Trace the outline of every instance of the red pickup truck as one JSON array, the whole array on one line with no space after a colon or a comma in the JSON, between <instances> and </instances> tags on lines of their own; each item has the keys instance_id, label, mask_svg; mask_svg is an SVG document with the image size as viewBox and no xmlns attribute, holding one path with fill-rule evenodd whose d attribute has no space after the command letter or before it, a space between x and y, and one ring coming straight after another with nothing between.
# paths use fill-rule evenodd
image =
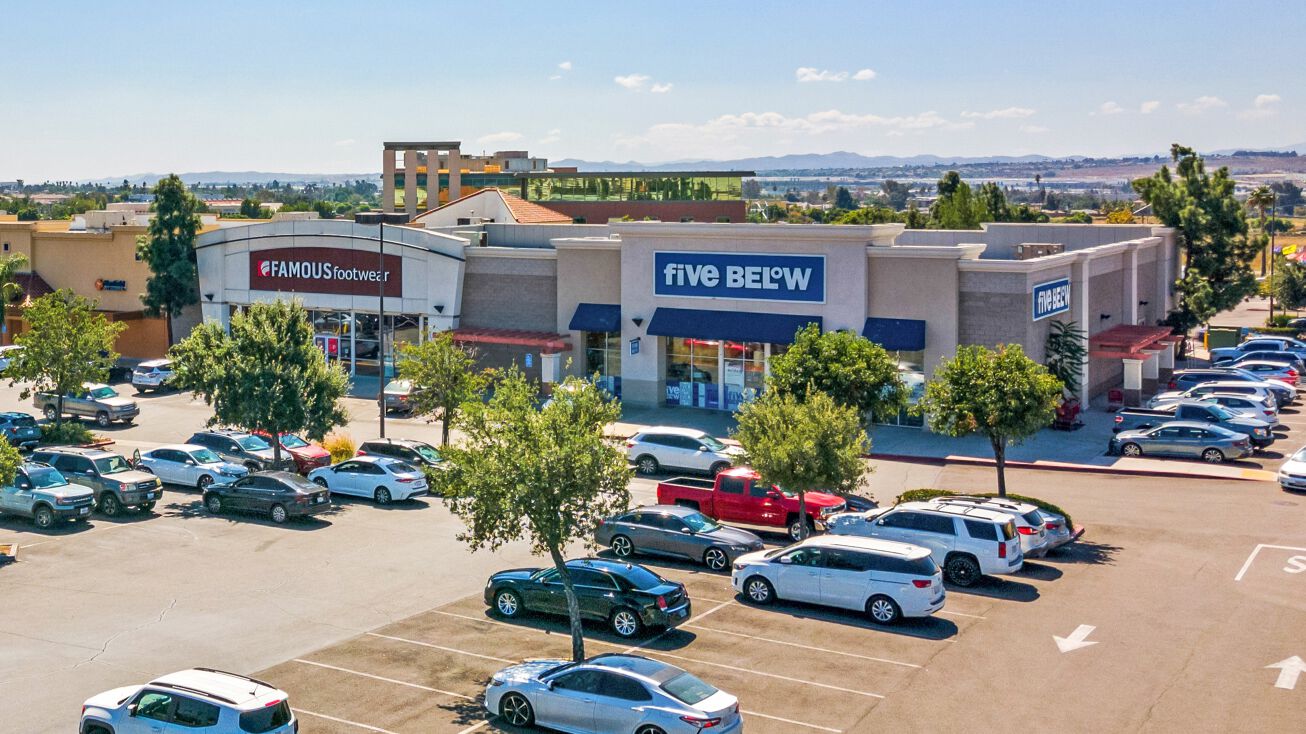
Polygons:
<instances>
[{"instance_id":1,"label":"red pickup truck","mask_svg":"<svg viewBox=\"0 0 1306 734\"><path fill-rule=\"evenodd\" d=\"M725 522L786 529L793 540L800 539L799 502L797 494L762 482L756 472L746 467L723 470L713 479L678 477L659 483L657 490L658 503L692 507L712 518ZM846 509L845 499L836 495L819 492L806 492L805 496L809 530L824 527L826 518Z\"/></svg>"}]
</instances>

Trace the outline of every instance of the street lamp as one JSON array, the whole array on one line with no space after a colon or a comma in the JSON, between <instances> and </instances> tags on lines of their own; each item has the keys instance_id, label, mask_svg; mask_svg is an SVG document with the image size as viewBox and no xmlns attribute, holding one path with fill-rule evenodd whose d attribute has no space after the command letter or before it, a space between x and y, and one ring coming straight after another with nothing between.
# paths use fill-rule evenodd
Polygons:
<instances>
[{"instance_id":1,"label":"street lamp","mask_svg":"<svg viewBox=\"0 0 1306 734\"><path fill-rule=\"evenodd\" d=\"M385 315L384 303L386 279L384 275L385 271L384 256L384 225L388 223L394 225L406 224L409 220L408 214L404 212L365 211L355 213L355 224L378 225L378 271L381 275L378 280L378 380L379 432L381 438L385 438L385 427L386 409L384 396L385 376L385 353L384 349Z\"/></svg>"}]
</instances>

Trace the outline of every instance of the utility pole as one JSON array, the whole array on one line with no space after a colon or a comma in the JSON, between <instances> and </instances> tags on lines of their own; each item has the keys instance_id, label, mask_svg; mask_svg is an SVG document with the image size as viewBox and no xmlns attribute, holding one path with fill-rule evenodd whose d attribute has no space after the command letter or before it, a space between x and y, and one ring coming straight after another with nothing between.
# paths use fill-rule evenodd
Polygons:
<instances>
[{"instance_id":1,"label":"utility pole","mask_svg":"<svg viewBox=\"0 0 1306 734\"><path fill-rule=\"evenodd\" d=\"M394 224L406 224L409 220L407 212L392 212L369 211L355 213L355 222L359 224L378 225L378 272L380 276L378 280L378 389L377 398L379 413L379 434L381 438L386 438L386 409L384 391L386 380L385 370L386 366L385 338L386 332L384 300L387 281L384 256L384 227L386 223Z\"/></svg>"}]
</instances>

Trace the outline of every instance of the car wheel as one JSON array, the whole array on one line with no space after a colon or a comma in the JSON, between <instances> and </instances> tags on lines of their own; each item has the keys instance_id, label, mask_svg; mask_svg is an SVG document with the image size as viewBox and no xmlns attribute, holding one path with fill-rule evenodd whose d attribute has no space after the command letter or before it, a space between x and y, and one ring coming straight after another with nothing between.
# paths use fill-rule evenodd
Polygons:
<instances>
[{"instance_id":1,"label":"car wheel","mask_svg":"<svg viewBox=\"0 0 1306 734\"><path fill-rule=\"evenodd\" d=\"M789 524L787 532L790 538L795 542L801 541L805 537L803 534L803 521L799 519L795 519ZM815 529L814 525L809 517L806 521L806 535L809 536L813 534Z\"/></svg>"},{"instance_id":2,"label":"car wheel","mask_svg":"<svg viewBox=\"0 0 1306 734\"><path fill-rule=\"evenodd\" d=\"M145 502L138 506L139 512L146 513L152 511L156 505L156 501L149 501Z\"/></svg>"},{"instance_id":3,"label":"car wheel","mask_svg":"<svg viewBox=\"0 0 1306 734\"><path fill-rule=\"evenodd\" d=\"M957 555L947 560L945 564L945 574L949 582L960 587L968 587L974 585L982 575L978 563L973 559L967 556Z\"/></svg>"},{"instance_id":4,"label":"car wheel","mask_svg":"<svg viewBox=\"0 0 1306 734\"><path fill-rule=\"evenodd\" d=\"M503 697L500 703L500 716L511 725L519 727L526 727L534 724L535 718L532 706L525 697L517 693L509 693Z\"/></svg>"},{"instance_id":5,"label":"car wheel","mask_svg":"<svg viewBox=\"0 0 1306 734\"><path fill-rule=\"evenodd\" d=\"M106 428L110 426L112 422L108 413L104 411L99 411L95 417L95 423L102 428Z\"/></svg>"},{"instance_id":6,"label":"car wheel","mask_svg":"<svg viewBox=\"0 0 1306 734\"><path fill-rule=\"evenodd\" d=\"M205 474L200 477L197 481L197 488L203 491L214 483L214 479L211 475Z\"/></svg>"},{"instance_id":7,"label":"car wheel","mask_svg":"<svg viewBox=\"0 0 1306 734\"><path fill-rule=\"evenodd\" d=\"M57 421L59 415L55 407L51 405L47 405L43 410L43 414L46 419L47 420L52 422Z\"/></svg>"},{"instance_id":8,"label":"car wheel","mask_svg":"<svg viewBox=\"0 0 1306 734\"><path fill-rule=\"evenodd\" d=\"M153 475L155 473L147 466L136 465L138 466L133 467L144 473Z\"/></svg>"},{"instance_id":9,"label":"car wheel","mask_svg":"<svg viewBox=\"0 0 1306 734\"><path fill-rule=\"evenodd\" d=\"M506 618L514 618L520 615L524 611L522 605L521 598L516 592L509 590L500 590L495 596L495 608L498 613Z\"/></svg>"},{"instance_id":10,"label":"car wheel","mask_svg":"<svg viewBox=\"0 0 1306 734\"><path fill-rule=\"evenodd\" d=\"M205 508L212 514L217 515L222 513L223 509L223 504L221 498L216 494L209 494L205 501Z\"/></svg>"},{"instance_id":11,"label":"car wheel","mask_svg":"<svg viewBox=\"0 0 1306 734\"><path fill-rule=\"evenodd\" d=\"M277 524L284 524L288 518L288 514L286 508L280 504L274 504L269 511L269 516L272 521Z\"/></svg>"},{"instance_id":12,"label":"car wheel","mask_svg":"<svg viewBox=\"0 0 1306 734\"><path fill-rule=\"evenodd\" d=\"M627 536L621 535L617 535L612 538L610 545L615 555L621 558L628 558L632 556L634 552L632 541Z\"/></svg>"},{"instance_id":13,"label":"car wheel","mask_svg":"<svg viewBox=\"0 0 1306 734\"><path fill-rule=\"evenodd\" d=\"M643 626L637 614L632 610L625 608L617 608L612 614L610 620L611 630L620 637L628 639L639 635Z\"/></svg>"},{"instance_id":14,"label":"car wheel","mask_svg":"<svg viewBox=\"0 0 1306 734\"><path fill-rule=\"evenodd\" d=\"M375 490L374 497L376 503L382 505L390 503L392 498L389 490L383 487L380 487Z\"/></svg>"},{"instance_id":15,"label":"car wheel","mask_svg":"<svg viewBox=\"0 0 1306 734\"><path fill-rule=\"evenodd\" d=\"M114 517L120 514L122 507L116 496L111 493L105 493L100 502L100 510L105 516Z\"/></svg>"},{"instance_id":16,"label":"car wheel","mask_svg":"<svg viewBox=\"0 0 1306 734\"><path fill-rule=\"evenodd\" d=\"M725 551L720 548L714 547L710 547L704 554L703 562L710 570L719 572L726 570L729 566L729 558Z\"/></svg>"},{"instance_id":17,"label":"car wheel","mask_svg":"<svg viewBox=\"0 0 1306 734\"><path fill-rule=\"evenodd\" d=\"M1141 447L1135 443L1126 443L1121 447L1120 451L1123 456L1132 457L1138 457L1142 455Z\"/></svg>"},{"instance_id":18,"label":"car wheel","mask_svg":"<svg viewBox=\"0 0 1306 734\"><path fill-rule=\"evenodd\" d=\"M709 473L714 477L723 471L730 468L731 464L728 462L717 462L710 467Z\"/></svg>"},{"instance_id":19,"label":"car wheel","mask_svg":"<svg viewBox=\"0 0 1306 734\"><path fill-rule=\"evenodd\" d=\"M251 473L259 471L260 468L259 465L253 462L245 462L244 467Z\"/></svg>"},{"instance_id":20,"label":"car wheel","mask_svg":"<svg viewBox=\"0 0 1306 734\"><path fill-rule=\"evenodd\" d=\"M658 473L660 468L659 463L655 458L649 455L643 455L637 458L636 463L637 470L640 474L651 475Z\"/></svg>"},{"instance_id":21,"label":"car wheel","mask_svg":"<svg viewBox=\"0 0 1306 734\"><path fill-rule=\"evenodd\" d=\"M651 725L646 725L636 730L636 734L665 734L664 730L659 727Z\"/></svg>"},{"instance_id":22,"label":"car wheel","mask_svg":"<svg viewBox=\"0 0 1306 734\"><path fill-rule=\"evenodd\" d=\"M748 600L754 603L762 605L768 605L774 602L775 598L773 587L766 579L760 576L753 576L746 581L744 587L744 591Z\"/></svg>"},{"instance_id":23,"label":"car wheel","mask_svg":"<svg viewBox=\"0 0 1306 734\"><path fill-rule=\"evenodd\" d=\"M319 486L325 488L329 488L327 483L324 478L319 476L313 479L312 481Z\"/></svg>"},{"instance_id":24,"label":"car wheel","mask_svg":"<svg viewBox=\"0 0 1306 734\"><path fill-rule=\"evenodd\" d=\"M889 597L882 595L877 595L867 600L866 611L872 621L881 625L889 625L898 621L901 614L899 606Z\"/></svg>"},{"instance_id":25,"label":"car wheel","mask_svg":"<svg viewBox=\"0 0 1306 734\"><path fill-rule=\"evenodd\" d=\"M1225 461L1224 454L1219 449L1209 448L1202 452L1202 459L1209 463L1221 463Z\"/></svg>"},{"instance_id":26,"label":"car wheel","mask_svg":"<svg viewBox=\"0 0 1306 734\"><path fill-rule=\"evenodd\" d=\"M33 518L34 523L38 528L45 529L49 529L54 525L55 519L53 511L48 507L43 506L36 509Z\"/></svg>"}]
</instances>

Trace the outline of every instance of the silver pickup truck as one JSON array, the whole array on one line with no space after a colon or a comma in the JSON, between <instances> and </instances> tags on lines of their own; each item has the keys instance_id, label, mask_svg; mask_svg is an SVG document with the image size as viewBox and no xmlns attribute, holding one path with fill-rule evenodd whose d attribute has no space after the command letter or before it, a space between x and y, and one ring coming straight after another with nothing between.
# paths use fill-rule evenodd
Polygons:
<instances>
[{"instance_id":1,"label":"silver pickup truck","mask_svg":"<svg viewBox=\"0 0 1306 734\"><path fill-rule=\"evenodd\" d=\"M106 427L115 421L130 423L139 415L139 407L134 400L120 396L114 388L105 384L85 383L81 389L72 391L63 396L62 414L92 419L101 427ZM33 401L34 407L41 410L46 420L55 421L59 416L59 403L57 394L46 392L39 392L34 395Z\"/></svg>"}]
</instances>

